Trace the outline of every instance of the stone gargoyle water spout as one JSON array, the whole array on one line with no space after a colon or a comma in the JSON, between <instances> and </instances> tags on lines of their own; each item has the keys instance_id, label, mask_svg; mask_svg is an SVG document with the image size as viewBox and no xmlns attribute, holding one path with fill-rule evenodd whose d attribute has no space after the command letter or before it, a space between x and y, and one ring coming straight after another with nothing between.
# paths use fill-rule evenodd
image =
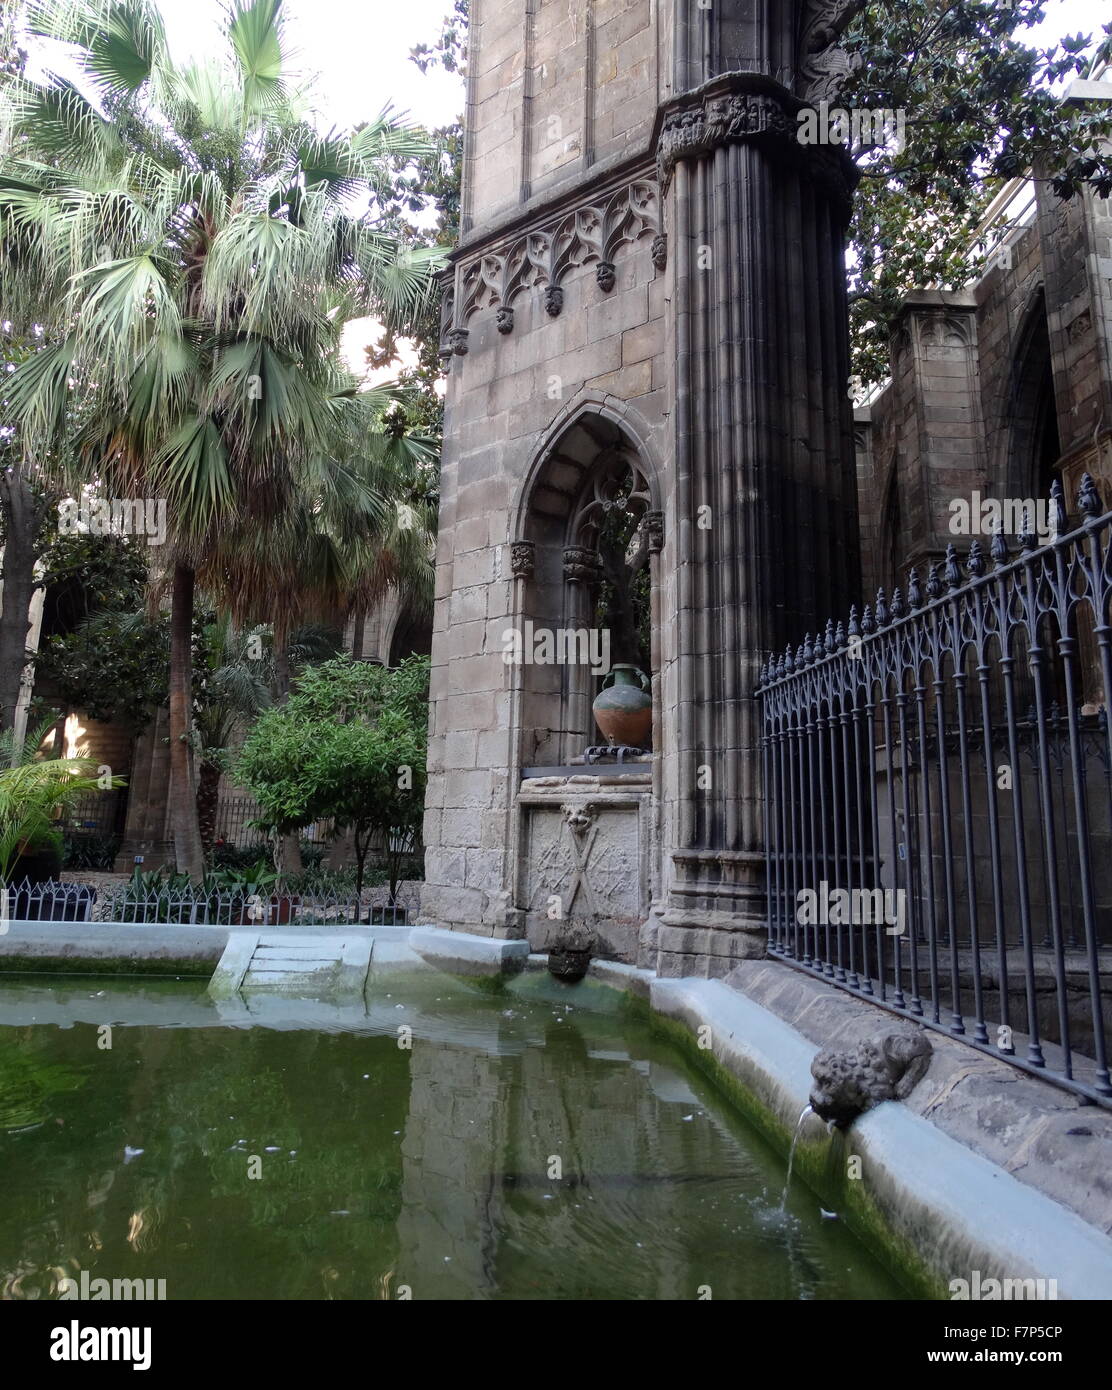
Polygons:
<instances>
[{"instance_id":1,"label":"stone gargoyle water spout","mask_svg":"<svg viewBox=\"0 0 1112 1390\"><path fill-rule=\"evenodd\" d=\"M813 1060L811 1070L815 1083L810 1096L811 1108L823 1119L844 1129L867 1110L884 1101L906 1099L928 1068L932 1052L930 1043L922 1031L889 1030L846 1050L822 1049Z\"/></svg>"},{"instance_id":2,"label":"stone gargoyle water spout","mask_svg":"<svg viewBox=\"0 0 1112 1390\"><path fill-rule=\"evenodd\" d=\"M588 971L592 954L597 947L597 934L592 926L581 923L574 923L560 929L548 944L548 971L555 977L569 983L575 983L582 979Z\"/></svg>"}]
</instances>

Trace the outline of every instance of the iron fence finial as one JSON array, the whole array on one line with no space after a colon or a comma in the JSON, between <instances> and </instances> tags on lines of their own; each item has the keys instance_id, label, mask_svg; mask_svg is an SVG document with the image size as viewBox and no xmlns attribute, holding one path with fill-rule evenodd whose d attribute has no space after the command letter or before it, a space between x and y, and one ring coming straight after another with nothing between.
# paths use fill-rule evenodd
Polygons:
<instances>
[{"instance_id":1,"label":"iron fence finial","mask_svg":"<svg viewBox=\"0 0 1112 1390\"><path fill-rule=\"evenodd\" d=\"M933 562L929 565L926 587L927 594L930 599L937 599L943 593L943 585L938 562Z\"/></svg>"},{"instance_id":2,"label":"iron fence finial","mask_svg":"<svg viewBox=\"0 0 1112 1390\"><path fill-rule=\"evenodd\" d=\"M954 589L959 588L963 582L958 562L956 549L953 543L948 543L946 550L944 576L945 582L949 588Z\"/></svg>"},{"instance_id":3,"label":"iron fence finial","mask_svg":"<svg viewBox=\"0 0 1112 1390\"><path fill-rule=\"evenodd\" d=\"M1101 498L1093 478L1087 471L1082 476L1077 499L1077 503L1079 510L1087 520L1093 520L1101 515Z\"/></svg>"},{"instance_id":4,"label":"iron fence finial","mask_svg":"<svg viewBox=\"0 0 1112 1390\"><path fill-rule=\"evenodd\" d=\"M913 568L908 576L907 596L910 607L914 610L922 606L923 600L923 593L920 582L920 577L917 568Z\"/></svg>"},{"instance_id":5,"label":"iron fence finial","mask_svg":"<svg viewBox=\"0 0 1112 1390\"><path fill-rule=\"evenodd\" d=\"M1051 504L1051 528L1060 535L1068 531L1068 521L1062 484L1060 478L1055 478L1050 488Z\"/></svg>"}]
</instances>

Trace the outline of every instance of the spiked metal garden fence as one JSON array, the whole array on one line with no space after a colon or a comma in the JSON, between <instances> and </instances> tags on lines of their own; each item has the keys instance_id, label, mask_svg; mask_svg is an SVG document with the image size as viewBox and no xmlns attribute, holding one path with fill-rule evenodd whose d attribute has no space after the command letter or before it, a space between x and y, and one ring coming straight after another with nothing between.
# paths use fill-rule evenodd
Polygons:
<instances>
[{"instance_id":1,"label":"spiked metal garden fence","mask_svg":"<svg viewBox=\"0 0 1112 1390\"><path fill-rule=\"evenodd\" d=\"M380 900L386 891L365 890L360 896L352 892L283 892L278 890L220 889L171 881L151 884L117 883L100 890L81 884L52 881L10 885L6 894L6 922L31 921L51 922L84 921L109 923L201 925L232 927L336 925L365 924L403 926L409 922L409 907Z\"/></svg>"},{"instance_id":2,"label":"spiked metal garden fence","mask_svg":"<svg viewBox=\"0 0 1112 1390\"><path fill-rule=\"evenodd\" d=\"M780 959L1108 1106L1112 1101L1106 1048L1112 1005L1112 757L1108 703L1112 682L1112 518L1085 474L1071 531L1058 483L1050 499L1057 534L1040 547L1026 525L1014 555L1003 535L993 535L988 555L975 540L963 565L950 545L945 560L887 596L764 665L761 675L769 950Z\"/></svg>"}]
</instances>

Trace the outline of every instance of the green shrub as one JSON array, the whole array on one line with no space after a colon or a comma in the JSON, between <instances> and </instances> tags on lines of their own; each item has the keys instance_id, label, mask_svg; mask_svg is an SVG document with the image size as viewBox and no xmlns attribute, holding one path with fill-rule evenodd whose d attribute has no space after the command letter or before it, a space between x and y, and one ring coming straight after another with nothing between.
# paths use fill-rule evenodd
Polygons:
<instances>
[{"instance_id":1,"label":"green shrub","mask_svg":"<svg viewBox=\"0 0 1112 1390\"><path fill-rule=\"evenodd\" d=\"M67 833L64 838L63 868L72 871L82 871L111 872L121 843L121 837L117 834L93 833L75 833Z\"/></svg>"}]
</instances>

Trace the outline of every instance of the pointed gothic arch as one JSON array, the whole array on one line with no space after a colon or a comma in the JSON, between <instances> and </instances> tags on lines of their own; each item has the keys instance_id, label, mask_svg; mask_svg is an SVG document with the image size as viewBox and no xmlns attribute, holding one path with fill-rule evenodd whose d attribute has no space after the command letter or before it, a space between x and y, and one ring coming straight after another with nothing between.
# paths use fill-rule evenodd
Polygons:
<instances>
[{"instance_id":1,"label":"pointed gothic arch","mask_svg":"<svg viewBox=\"0 0 1112 1390\"><path fill-rule=\"evenodd\" d=\"M651 678L659 669L657 571L664 537L658 474L633 430L603 403L582 402L550 431L532 462L519 498L516 539L512 548L516 620L519 631L594 633L604 637L609 664L623 661L640 666ZM519 676L522 765L566 766L599 738L590 708L603 676L583 661L524 665Z\"/></svg>"}]
</instances>

